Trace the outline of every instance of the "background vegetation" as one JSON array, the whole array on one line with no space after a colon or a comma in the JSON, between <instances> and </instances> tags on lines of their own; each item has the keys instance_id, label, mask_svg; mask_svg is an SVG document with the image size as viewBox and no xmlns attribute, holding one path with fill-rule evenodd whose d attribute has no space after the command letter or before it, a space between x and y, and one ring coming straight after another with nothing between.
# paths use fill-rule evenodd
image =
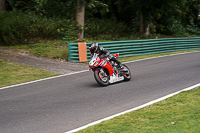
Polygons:
<instances>
[{"instance_id":1,"label":"background vegetation","mask_svg":"<svg viewBox=\"0 0 200 133\"><path fill-rule=\"evenodd\" d=\"M76 19L76 15L77 1L80 1L85 7L85 21L83 29L85 34L84 39L92 41L95 40L129 40L145 38L149 38L187 36L198 36L199 32L198 29L200 25L199 16L200 4L200 0L127 0L76 0L35 0L0 0L5 2L5 8L1 8L0 7L0 45L5 45L9 46L14 45L35 44L42 40L63 40L64 42L75 41L83 41L78 39L78 31ZM2 7L3 4L0 5Z\"/></svg>"}]
</instances>

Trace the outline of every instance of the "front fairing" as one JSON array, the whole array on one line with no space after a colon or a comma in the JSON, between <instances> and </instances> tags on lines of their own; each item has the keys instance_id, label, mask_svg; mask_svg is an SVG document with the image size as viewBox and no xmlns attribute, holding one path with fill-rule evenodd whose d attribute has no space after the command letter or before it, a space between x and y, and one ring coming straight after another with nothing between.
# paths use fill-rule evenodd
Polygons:
<instances>
[{"instance_id":1,"label":"front fairing","mask_svg":"<svg viewBox=\"0 0 200 133\"><path fill-rule=\"evenodd\" d=\"M114 70L109 60L109 59L104 58L104 60L103 58L99 64L99 66L104 68L107 69L111 77L112 73L113 75Z\"/></svg>"},{"instance_id":2,"label":"front fairing","mask_svg":"<svg viewBox=\"0 0 200 133\"><path fill-rule=\"evenodd\" d=\"M106 69L107 69L111 77L112 73L113 75L114 70L108 59L105 58L101 59L99 58L99 54L95 53L94 54L92 57L90 62L89 63L89 68L94 71L97 67L102 67Z\"/></svg>"},{"instance_id":3,"label":"front fairing","mask_svg":"<svg viewBox=\"0 0 200 133\"><path fill-rule=\"evenodd\" d=\"M89 68L93 70L97 67L99 66L100 58L99 59L98 54L94 53L89 63Z\"/></svg>"}]
</instances>

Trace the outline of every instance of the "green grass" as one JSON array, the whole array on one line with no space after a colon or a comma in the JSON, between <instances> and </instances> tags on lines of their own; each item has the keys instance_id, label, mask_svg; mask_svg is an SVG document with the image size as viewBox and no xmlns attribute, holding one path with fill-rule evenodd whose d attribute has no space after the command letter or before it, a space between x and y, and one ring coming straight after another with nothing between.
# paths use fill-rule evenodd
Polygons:
<instances>
[{"instance_id":1,"label":"green grass","mask_svg":"<svg viewBox=\"0 0 200 133\"><path fill-rule=\"evenodd\" d=\"M200 126L199 128L200 122L200 88L186 92L183 92L179 94L160 102L129 113L119 116L107 121L105 121L99 124L92 126L78 132L79 133L199 133L200 131Z\"/></svg>"},{"instance_id":2,"label":"green grass","mask_svg":"<svg viewBox=\"0 0 200 133\"><path fill-rule=\"evenodd\" d=\"M10 85L19 84L17 83L22 83L35 80L44 78L53 76L56 75L52 73L47 71L36 68L29 66L22 65L15 63L7 61L0 59L0 87L4 87Z\"/></svg>"},{"instance_id":3,"label":"green grass","mask_svg":"<svg viewBox=\"0 0 200 133\"><path fill-rule=\"evenodd\" d=\"M17 51L21 51L29 53L35 56L49 58L56 59L60 59L67 60L68 58L68 51L67 44L65 44L59 41L46 41L48 42L43 41L42 42L33 44L20 45L10 46L6 48L10 48Z\"/></svg>"}]
</instances>

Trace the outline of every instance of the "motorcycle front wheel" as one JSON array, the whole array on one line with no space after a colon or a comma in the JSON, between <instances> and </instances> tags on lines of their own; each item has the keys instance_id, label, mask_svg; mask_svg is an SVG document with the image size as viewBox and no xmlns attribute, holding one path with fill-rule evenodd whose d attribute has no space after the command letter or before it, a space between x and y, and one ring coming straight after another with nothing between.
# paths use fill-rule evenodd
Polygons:
<instances>
[{"instance_id":1,"label":"motorcycle front wheel","mask_svg":"<svg viewBox=\"0 0 200 133\"><path fill-rule=\"evenodd\" d=\"M124 68L126 71L121 73L124 75L124 81L129 81L130 80L132 76L131 77L131 72L129 68L124 64L122 64Z\"/></svg>"},{"instance_id":2,"label":"motorcycle front wheel","mask_svg":"<svg viewBox=\"0 0 200 133\"><path fill-rule=\"evenodd\" d=\"M95 79L99 85L104 86L108 86L109 84L109 75L107 75L106 71L101 68L98 68L94 70L94 75Z\"/></svg>"}]
</instances>

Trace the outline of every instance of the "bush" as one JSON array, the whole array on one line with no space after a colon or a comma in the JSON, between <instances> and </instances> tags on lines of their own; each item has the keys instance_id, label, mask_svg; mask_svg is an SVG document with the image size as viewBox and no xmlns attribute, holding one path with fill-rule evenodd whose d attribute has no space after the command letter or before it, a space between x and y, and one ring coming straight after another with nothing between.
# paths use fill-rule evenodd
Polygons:
<instances>
[{"instance_id":1,"label":"bush","mask_svg":"<svg viewBox=\"0 0 200 133\"><path fill-rule=\"evenodd\" d=\"M200 32L199 32L197 27L191 25L187 25L186 30L189 34L193 34L198 35L200 34Z\"/></svg>"},{"instance_id":2,"label":"bush","mask_svg":"<svg viewBox=\"0 0 200 133\"><path fill-rule=\"evenodd\" d=\"M62 41L65 42L69 42L77 39L78 32L78 28L76 27L76 23L77 22L74 21L70 22L67 26L66 24L63 28L59 29L58 28L58 32L63 34L64 37L63 37Z\"/></svg>"},{"instance_id":3,"label":"bush","mask_svg":"<svg viewBox=\"0 0 200 133\"><path fill-rule=\"evenodd\" d=\"M167 30L166 34L171 35L184 35L186 32L185 28L181 22L180 20L176 19L173 17L172 17L168 19L168 26L166 27L167 29L165 30Z\"/></svg>"},{"instance_id":4,"label":"bush","mask_svg":"<svg viewBox=\"0 0 200 133\"><path fill-rule=\"evenodd\" d=\"M14 45L22 43L26 43L30 41L41 39L60 39L65 35L62 33L65 31L69 30L71 28L67 28L73 23L71 20L55 18L48 18L37 15L33 13L29 12L23 13L25 12L19 12L13 11L11 12L3 12L5 13L0 12L0 20L1 18L0 25L0 41L1 45ZM58 32L60 28L63 32L61 32Z\"/></svg>"},{"instance_id":5,"label":"bush","mask_svg":"<svg viewBox=\"0 0 200 133\"><path fill-rule=\"evenodd\" d=\"M28 29L30 22L29 24L28 16L24 16L22 13L8 12L2 13L1 11L0 16L0 20L1 18L0 25L0 37L1 43L7 44L11 44L16 43L23 40L27 37L28 33Z\"/></svg>"},{"instance_id":6,"label":"bush","mask_svg":"<svg viewBox=\"0 0 200 133\"><path fill-rule=\"evenodd\" d=\"M113 19L99 19L95 18L97 19L92 19L86 20L85 25L85 37L91 38L106 39L110 39L115 38L127 36L129 32L130 34L130 29L127 25L122 22L117 22L117 20Z\"/></svg>"}]
</instances>

